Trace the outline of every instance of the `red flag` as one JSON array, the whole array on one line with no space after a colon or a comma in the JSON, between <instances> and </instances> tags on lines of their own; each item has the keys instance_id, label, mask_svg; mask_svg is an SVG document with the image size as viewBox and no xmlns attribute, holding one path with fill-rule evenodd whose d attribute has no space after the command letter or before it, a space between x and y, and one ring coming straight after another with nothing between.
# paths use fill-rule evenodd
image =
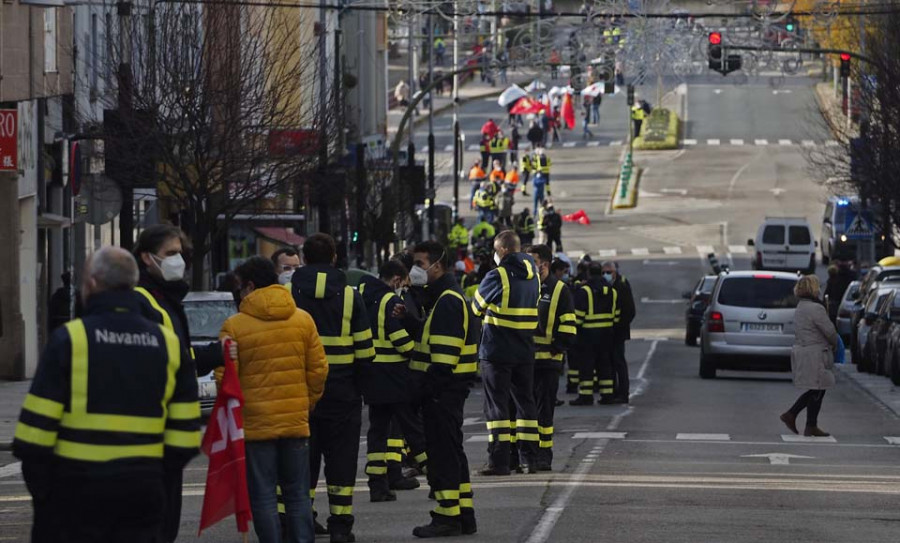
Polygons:
<instances>
[{"instance_id":1,"label":"red flag","mask_svg":"<svg viewBox=\"0 0 900 543\"><path fill-rule=\"evenodd\" d=\"M562 220L565 222L577 222L583 225L590 225L591 221L583 209L577 211L574 213L562 216Z\"/></svg>"},{"instance_id":2,"label":"red flag","mask_svg":"<svg viewBox=\"0 0 900 543\"><path fill-rule=\"evenodd\" d=\"M523 97L516 102L514 106L510 110L510 114L524 114L537 113L543 110L548 110L547 106L540 102L529 97Z\"/></svg>"},{"instance_id":3,"label":"red flag","mask_svg":"<svg viewBox=\"0 0 900 543\"><path fill-rule=\"evenodd\" d=\"M561 111L561 115L567 126L570 130L574 128L575 124L575 113L572 96L570 93L566 93L562 100Z\"/></svg>"},{"instance_id":4,"label":"red flag","mask_svg":"<svg viewBox=\"0 0 900 543\"><path fill-rule=\"evenodd\" d=\"M202 451L209 457L208 473L198 535L205 529L232 514L236 517L238 532L248 532L248 522L252 520L247 485L244 438L242 414L243 397L236 369L226 347L224 374L213 411L201 447Z\"/></svg>"}]
</instances>

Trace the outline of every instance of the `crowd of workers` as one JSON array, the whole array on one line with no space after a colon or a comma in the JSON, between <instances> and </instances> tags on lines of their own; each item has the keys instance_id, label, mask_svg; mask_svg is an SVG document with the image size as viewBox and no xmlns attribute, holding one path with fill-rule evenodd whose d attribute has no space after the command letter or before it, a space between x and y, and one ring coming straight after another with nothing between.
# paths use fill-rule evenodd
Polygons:
<instances>
[{"instance_id":1,"label":"crowd of workers","mask_svg":"<svg viewBox=\"0 0 900 543\"><path fill-rule=\"evenodd\" d=\"M570 392L579 393L572 405L591 405L598 390L603 403L628 403L628 378L623 349L635 311L630 286L613 263L582 262L574 279L546 244L524 246L512 228L484 236L494 253L477 252L478 266L468 276L460 266L463 247L450 248L433 241L422 242L393 257L353 289L336 266L335 240L325 234L311 235L302 246L303 266L297 251L282 249L271 258L251 257L236 268L238 312L224 323L220 342L192 346L182 300L187 293L181 230L163 224L143 230L133 254L116 247L104 247L89 257L81 283L84 314L54 331L22 409L13 445L34 503L33 541L175 541L181 520L182 470L197 452L200 440L200 413L196 377L223 365L226 348L235 361L242 389L249 497L256 534L262 543L312 541L316 534L329 534L332 542L354 541L353 498L364 403L368 406L367 473L372 502L396 501L395 491L419 487L416 475L425 474L436 504L429 521L412 532L422 538L473 534L477 531L468 461L463 446L463 407L473 385L479 379L484 385L490 461L480 472L484 476L552 470L553 418L560 376L568 356ZM312 503L323 461L329 513L325 525L317 522Z\"/></svg>"}]
</instances>

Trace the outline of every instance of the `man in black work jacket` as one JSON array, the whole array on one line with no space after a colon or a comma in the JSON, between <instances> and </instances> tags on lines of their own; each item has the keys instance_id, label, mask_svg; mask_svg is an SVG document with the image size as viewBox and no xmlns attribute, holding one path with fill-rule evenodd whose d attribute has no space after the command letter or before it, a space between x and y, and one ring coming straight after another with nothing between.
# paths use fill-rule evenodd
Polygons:
<instances>
[{"instance_id":1,"label":"man in black work jacket","mask_svg":"<svg viewBox=\"0 0 900 543\"><path fill-rule=\"evenodd\" d=\"M192 347L188 322L182 301L189 291L189 285L184 281L185 263L183 256L182 233L178 228L168 225L154 225L142 231L133 252L138 264L140 277L135 291L140 294L141 312L143 316L174 331L178 337L184 350L182 364L188 367L198 375L205 375L224 363L222 343L213 342L203 346ZM180 525L182 496L182 473L180 469L167 474L166 486L167 498L167 511L162 534L163 541L174 542L177 538ZM237 345L233 344L233 353L236 358Z\"/></svg>"},{"instance_id":2,"label":"man in black work jacket","mask_svg":"<svg viewBox=\"0 0 900 543\"><path fill-rule=\"evenodd\" d=\"M316 487L322 460L324 456L330 515L327 524L332 543L342 543L356 540L351 530L354 522L352 502L357 466L361 426L361 394L359 388L359 373L363 365L371 362L375 355L370 324L361 295L347 284L345 274L334 266L336 259L335 239L326 234L319 233L308 237L302 248L305 266L296 270L292 277L292 294L298 307L310 313L316 324L329 366L324 395L310 416L310 433L311 489Z\"/></svg>"},{"instance_id":3,"label":"man in black work jacket","mask_svg":"<svg viewBox=\"0 0 900 543\"><path fill-rule=\"evenodd\" d=\"M538 327L534 337L535 345L534 395L536 404L540 441L538 461L536 465L537 471L550 471L552 464L552 453L554 429L553 422L560 376L563 370L563 359L566 352L576 339L576 317L574 312L572 296L568 287L549 272L553 255L547 245L533 245L526 250L535 261L542 282L538 307Z\"/></svg>"},{"instance_id":4,"label":"man in black work jacket","mask_svg":"<svg viewBox=\"0 0 900 543\"><path fill-rule=\"evenodd\" d=\"M504 231L497 236L494 243L496 269L489 272L479 286L472 302L472 308L476 315L483 316L483 335L479 350L485 393L485 415L489 433L489 462L481 475L508 475L510 471L510 450L513 431L518 444L520 467L530 473L536 472L539 440L537 413L533 393L534 361L534 337L538 321L538 303L540 280L532 256L522 253L518 236L513 231ZM510 396L516 404L515 429L511 427Z\"/></svg>"},{"instance_id":5,"label":"man in black work jacket","mask_svg":"<svg viewBox=\"0 0 900 543\"><path fill-rule=\"evenodd\" d=\"M414 252L416 274L426 273L431 310L425 322L410 367L416 374L416 389L420 390L429 466L428 480L437 502L435 509L431 513L432 523L416 527L413 532L416 537L425 538L470 535L477 531L467 457L464 450L462 429L464 406L471 384L477 376L477 346L480 323L470 309L454 276L446 249L438 243L429 241L416 245Z\"/></svg>"},{"instance_id":6,"label":"man in black work jacket","mask_svg":"<svg viewBox=\"0 0 900 543\"><path fill-rule=\"evenodd\" d=\"M367 436L367 471L371 502L396 501L394 487L401 484L403 489L412 488L403 479L400 465L404 438L420 468L424 471L427 458L421 419L413 408L413 390L411 370L409 364L415 343L414 338L395 314L395 306L405 304L398 294L408 279L408 271L399 260L389 260L382 265L378 278L367 276L362 278L359 289L371 320L375 357L373 361L362 365L360 382L363 396L369 408L369 428ZM400 431L400 435L391 435L392 419Z\"/></svg>"},{"instance_id":7,"label":"man in black work jacket","mask_svg":"<svg viewBox=\"0 0 900 543\"><path fill-rule=\"evenodd\" d=\"M593 405L595 386L599 388L601 399L600 403L606 404L613 403L614 379L612 364L612 353L614 346L614 322L617 309L617 291L601 277L601 267L595 263L587 263L586 280L575 289L573 295L578 335L577 341L578 349L583 357L579 367L579 375L578 398L569 402L572 406L582 406Z\"/></svg>"},{"instance_id":8,"label":"man in black work jacket","mask_svg":"<svg viewBox=\"0 0 900 543\"><path fill-rule=\"evenodd\" d=\"M614 375L614 396L611 403L628 403L630 391L629 369L625 355L625 342L631 339L631 325L636 315L635 304L630 282L618 272L618 265L614 262L608 261L602 263L602 275L605 282L615 288L618 295L617 308L614 327L614 347L612 355L612 364Z\"/></svg>"},{"instance_id":9,"label":"man in black work jacket","mask_svg":"<svg viewBox=\"0 0 900 543\"><path fill-rule=\"evenodd\" d=\"M200 409L197 400L197 382L192 365L183 363L178 337L168 329L141 316L139 295L133 292L139 273L133 256L120 248L104 247L87 259L81 295L86 302L85 317L68 322L52 334L22 408L13 443L13 453L22 460L23 477L33 498L34 515L32 539L35 543L67 541L122 541L150 543L158 542L166 508L165 473L180 471L197 452L200 442Z\"/></svg>"}]
</instances>

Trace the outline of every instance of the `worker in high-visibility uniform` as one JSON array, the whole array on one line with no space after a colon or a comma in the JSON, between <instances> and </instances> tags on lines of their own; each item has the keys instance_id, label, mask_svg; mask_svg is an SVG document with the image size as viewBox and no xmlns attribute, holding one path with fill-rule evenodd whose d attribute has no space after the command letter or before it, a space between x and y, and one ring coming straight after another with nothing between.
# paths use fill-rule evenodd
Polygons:
<instances>
[{"instance_id":1,"label":"worker in high-visibility uniform","mask_svg":"<svg viewBox=\"0 0 900 543\"><path fill-rule=\"evenodd\" d=\"M68 541L124 541L144 543L159 542L166 511L166 472L179 471L197 454L200 443L200 408L197 399L197 382L193 364L184 364L181 342L173 331L142 316L140 295L134 292L139 270L132 255L116 247L103 247L88 259L81 291L85 304L84 317L68 322L54 331L42 356L16 426L12 451L22 462L22 474L33 498L34 516L31 540L37 543Z\"/></svg>"},{"instance_id":2,"label":"worker in high-visibility uniform","mask_svg":"<svg viewBox=\"0 0 900 543\"><path fill-rule=\"evenodd\" d=\"M447 252L439 243L428 241L416 245L414 249L415 268L427 273L428 290L435 302L426 320L410 366L418 375L418 381L423 398L423 413L428 459L428 480L437 502L430 523L414 528L413 535L424 538L475 534L477 530L468 462L463 446L463 410L471 382L475 380L477 373L477 350L480 322L472 313L453 274Z\"/></svg>"},{"instance_id":3,"label":"worker in high-visibility uniform","mask_svg":"<svg viewBox=\"0 0 900 543\"><path fill-rule=\"evenodd\" d=\"M593 405L595 381L598 385L602 403L607 403L613 398L613 376L612 359L614 344L613 328L616 312L618 295L615 289L603 280L601 266L596 262L588 265L588 281L576 289L573 296L578 334L578 343L585 357L579 368L579 381L578 398L569 402L573 406Z\"/></svg>"},{"instance_id":4,"label":"worker in high-visibility uniform","mask_svg":"<svg viewBox=\"0 0 900 543\"><path fill-rule=\"evenodd\" d=\"M492 160L500 162L501 167L505 167L507 153L509 146L509 140L501 131L500 131L489 141L489 148Z\"/></svg>"},{"instance_id":5,"label":"worker in high-visibility uniform","mask_svg":"<svg viewBox=\"0 0 900 543\"><path fill-rule=\"evenodd\" d=\"M540 440L538 459L536 465L537 471L550 471L552 464L552 453L554 429L553 422L559 384L559 377L562 372L564 355L568 349L576 341L576 317L573 307L573 301L569 288L550 273L552 254L549 247L545 245L534 245L526 249L534 260L541 280L541 289L538 304L538 327L534 337L535 345L534 395L537 409L538 429Z\"/></svg>"},{"instance_id":6,"label":"worker in high-visibility uniform","mask_svg":"<svg viewBox=\"0 0 900 543\"><path fill-rule=\"evenodd\" d=\"M493 223L496 204L493 190L489 181L486 181L481 184L481 188L477 191L473 200L473 204L477 210L479 222L485 221L489 223Z\"/></svg>"},{"instance_id":7,"label":"worker in high-visibility uniform","mask_svg":"<svg viewBox=\"0 0 900 543\"><path fill-rule=\"evenodd\" d=\"M487 176L482 167L482 163L480 160L476 159L475 163L469 171L468 177L470 182L470 202L474 202L475 194L483 181L487 179ZM475 208L474 203L472 203L472 209Z\"/></svg>"},{"instance_id":8,"label":"worker in high-visibility uniform","mask_svg":"<svg viewBox=\"0 0 900 543\"><path fill-rule=\"evenodd\" d=\"M360 380L363 396L369 408L369 428L367 436L367 458L366 471L372 502L396 501L394 490L408 490L420 486L414 478L410 481L402 480L402 473L397 473L401 479L390 481L388 467L390 461L399 466L405 440L420 468L425 471L427 457L422 424L412 406L412 377L408 362L415 344L414 336L405 328L401 319L394 315L394 308L404 302L397 293L408 282L408 271L402 263L396 260L389 260L381 266L378 278L367 276L362 278L359 288L368 314L372 316L372 327L375 356L372 362L361 365ZM391 435L392 419L399 425L401 436Z\"/></svg>"},{"instance_id":9,"label":"worker in high-visibility uniform","mask_svg":"<svg viewBox=\"0 0 900 543\"><path fill-rule=\"evenodd\" d=\"M468 250L469 240L469 231L464 227L464 218L458 217L448 235L448 245L451 251L455 252L457 259L462 260L466 255Z\"/></svg>"},{"instance_id":10,"label":"worker in high-visibility uniform","mask_svg":"<svg viewBox=\"0 0 900 543\"><path fill-rule=\"evenodd\" d=\"M481 164L487 167L490 163L491 153L491 142L493 138L493 134L490 135L483 133L482 138L479 143L479 150L481 157Z\"/></svg>"},{"instance_id":11,"label":"worker in high-visibility uniform","mask_svg":"<svg viewBox=\"0 0 900 543\"><path fill-rule=\"evenodd\" d=\"M506 174L505 178L505 182L509 184L513 187L513 191L517 187L520 180L520 176L518 172L517 164L515 162L511 162L510 167Z\"/></svg>"},{"instance_id":12,"label":"worker in high-visibility uniform","mask_svg":"<svg viewBox=\"0 0 900 543\"><path fill-rule=\"evenodd\" d=\"M525 246L533 244L535 233L535 221L533 215L531 215L529 208L525 207L520 213L516 215L515 224L515 228L516 232L519 236L521 243Z\"/></svg>"},{"instance_id":13,"label":"worker in high-visibility uniform","mask_svg":"<svg viewBox=\"0 0 900 543\"><path fill-rule=\"evenodd\" d=\"M509 475L512 432L511 420L515 421L515 432L519 455L519 466L523 471L536 472L539 443L537 415L533 392L534 356L535 351L534 338L538 323L538 303L540 281L533 258L521 252L520 240L513 231L507 230L498 234L494 242L494 260L499 266L488 273L480 284L472 302L472 308L475 314L484 319L483 331L479 350L485 393L485 415L489 434L489 461L487 467L479 472L483 475ZM510 398L515 402L515 417L510 416Z\"/></svg>"},{"instance_id":14,"label":"worker in high-visibility uniform","mask_svg":"<svg viewBox=\"0 0 900 543\"><path fill-rule=\"evenodd\" d=\"M643 122L646 116L646 114L640 102L637 102L631 108L631 117L633 125L632 139L636 138L640 135Z\"/></svg>"},{"instance_id":15,"label":"worker in high-visibility uniform","mask_svg":"<svg viewBox=\"0 0 900 543\"><path fill-rule=\"evenodd\" d=\"M138 264L139 278L135 291L140 295L141 315L172 330L178 337L183 348L182 364L188 367L198 375L206 375L224 363L222 343L217 341L202 346L192 347L190 328L182 301L189 291L189 286L184 279L186 265L182 255L183 247L182 242L183 232L173 225L152 225L142 231L133 250L133 254ZM163 541L171 543L177 539L181 522L182 486L182 470L166 470L166 517L163 525L161 537Z\"/></svg>"},{"instance_id":16,"label":"worker in high-visibility uniform","mask_svg":"<svg viewBox=\"0 0 900 543\"><path fill-rule=\"evenodd\" d=\"M333 266L336 260L335 240L327 234L317 233L307 239L302 248L305 266L298 269L292 277L292 293L296 305L310 314L315 322L325 351L329 369L324 394L310 417L310 455L311 469L310 489L316 488L323 456L330 515L326 525L333 543L355 541L352 531L354 521L352 504L356 475L361 426L361 395L358 385L358 373L361 366L372 361L375 355L370 324L363 301L359 293L347 284L345 274Z\"/></svg>"},{"instance_id":17,"label":"worker in high-visibility uniform","mask_svg":"<svg viewBox=\"0 0 900 543\"><path fill-rule=\"evenodd\" d=\"M504 182L506 176L506 172L504 168L499 159L493 159L492 170L488 178L491 183L499 184Z\"/></svg>"}]
</instances>

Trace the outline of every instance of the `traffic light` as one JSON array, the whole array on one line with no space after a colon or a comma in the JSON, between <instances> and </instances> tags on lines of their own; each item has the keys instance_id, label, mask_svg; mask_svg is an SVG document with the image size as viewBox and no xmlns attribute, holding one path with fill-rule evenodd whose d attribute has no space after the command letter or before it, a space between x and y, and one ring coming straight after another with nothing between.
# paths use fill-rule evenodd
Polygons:
<instances>
[{"instance_id":1,"label":"traffic light","mask_svg":"<svg viewBox=\"0 0 900 543\"><path fill-rule=\"evenodd\" d=\"M794 17L788 17L785 22L785 28L786 32L791 33L796 33L799 29L799 25Z\"/></svg>"},{"instance_id":2,"label":"traffic light","mask_svg":"<svg viewBox=\"0 0 900 543\"><path fill-rule=\"evenodd\" d=\"M708 38L708 60L710 69L722 73L723 61L722 38L721 33L717 32L710 32Z\"/></svg>"},{"instance_id":3,"label":"traffic light","mask_svg":"<svg viewBox=\"0 0 900 543\"><path fill-rule=\"evenodd\" d=\"M708 60L710 69L722 74L723 76L742 68L742 59L740 55L727 55L722 43L722 36L720 32L710 32L708 38Z\"/></svg>"},{"instance_id":4,"label":"traffic light","mask_svg":"<svg viewBox=\"0 0 900 543\"><path fill-rule=\"evenodd\" d=\"M850 76L850 63L851 55L848 53L840 53L840 77L846 78Z\"/></svg>"},{"instance_id":5,"label":"traffic light","mask_svg":"<svg viewBox=\"0 0 900 543\"><path fill-rule=\"evenodd\" d=\"M635 90L633 85L628 85L627 88L627 105L632 106L634 105L635 101Z\"/></svg>"}]
</instances>

